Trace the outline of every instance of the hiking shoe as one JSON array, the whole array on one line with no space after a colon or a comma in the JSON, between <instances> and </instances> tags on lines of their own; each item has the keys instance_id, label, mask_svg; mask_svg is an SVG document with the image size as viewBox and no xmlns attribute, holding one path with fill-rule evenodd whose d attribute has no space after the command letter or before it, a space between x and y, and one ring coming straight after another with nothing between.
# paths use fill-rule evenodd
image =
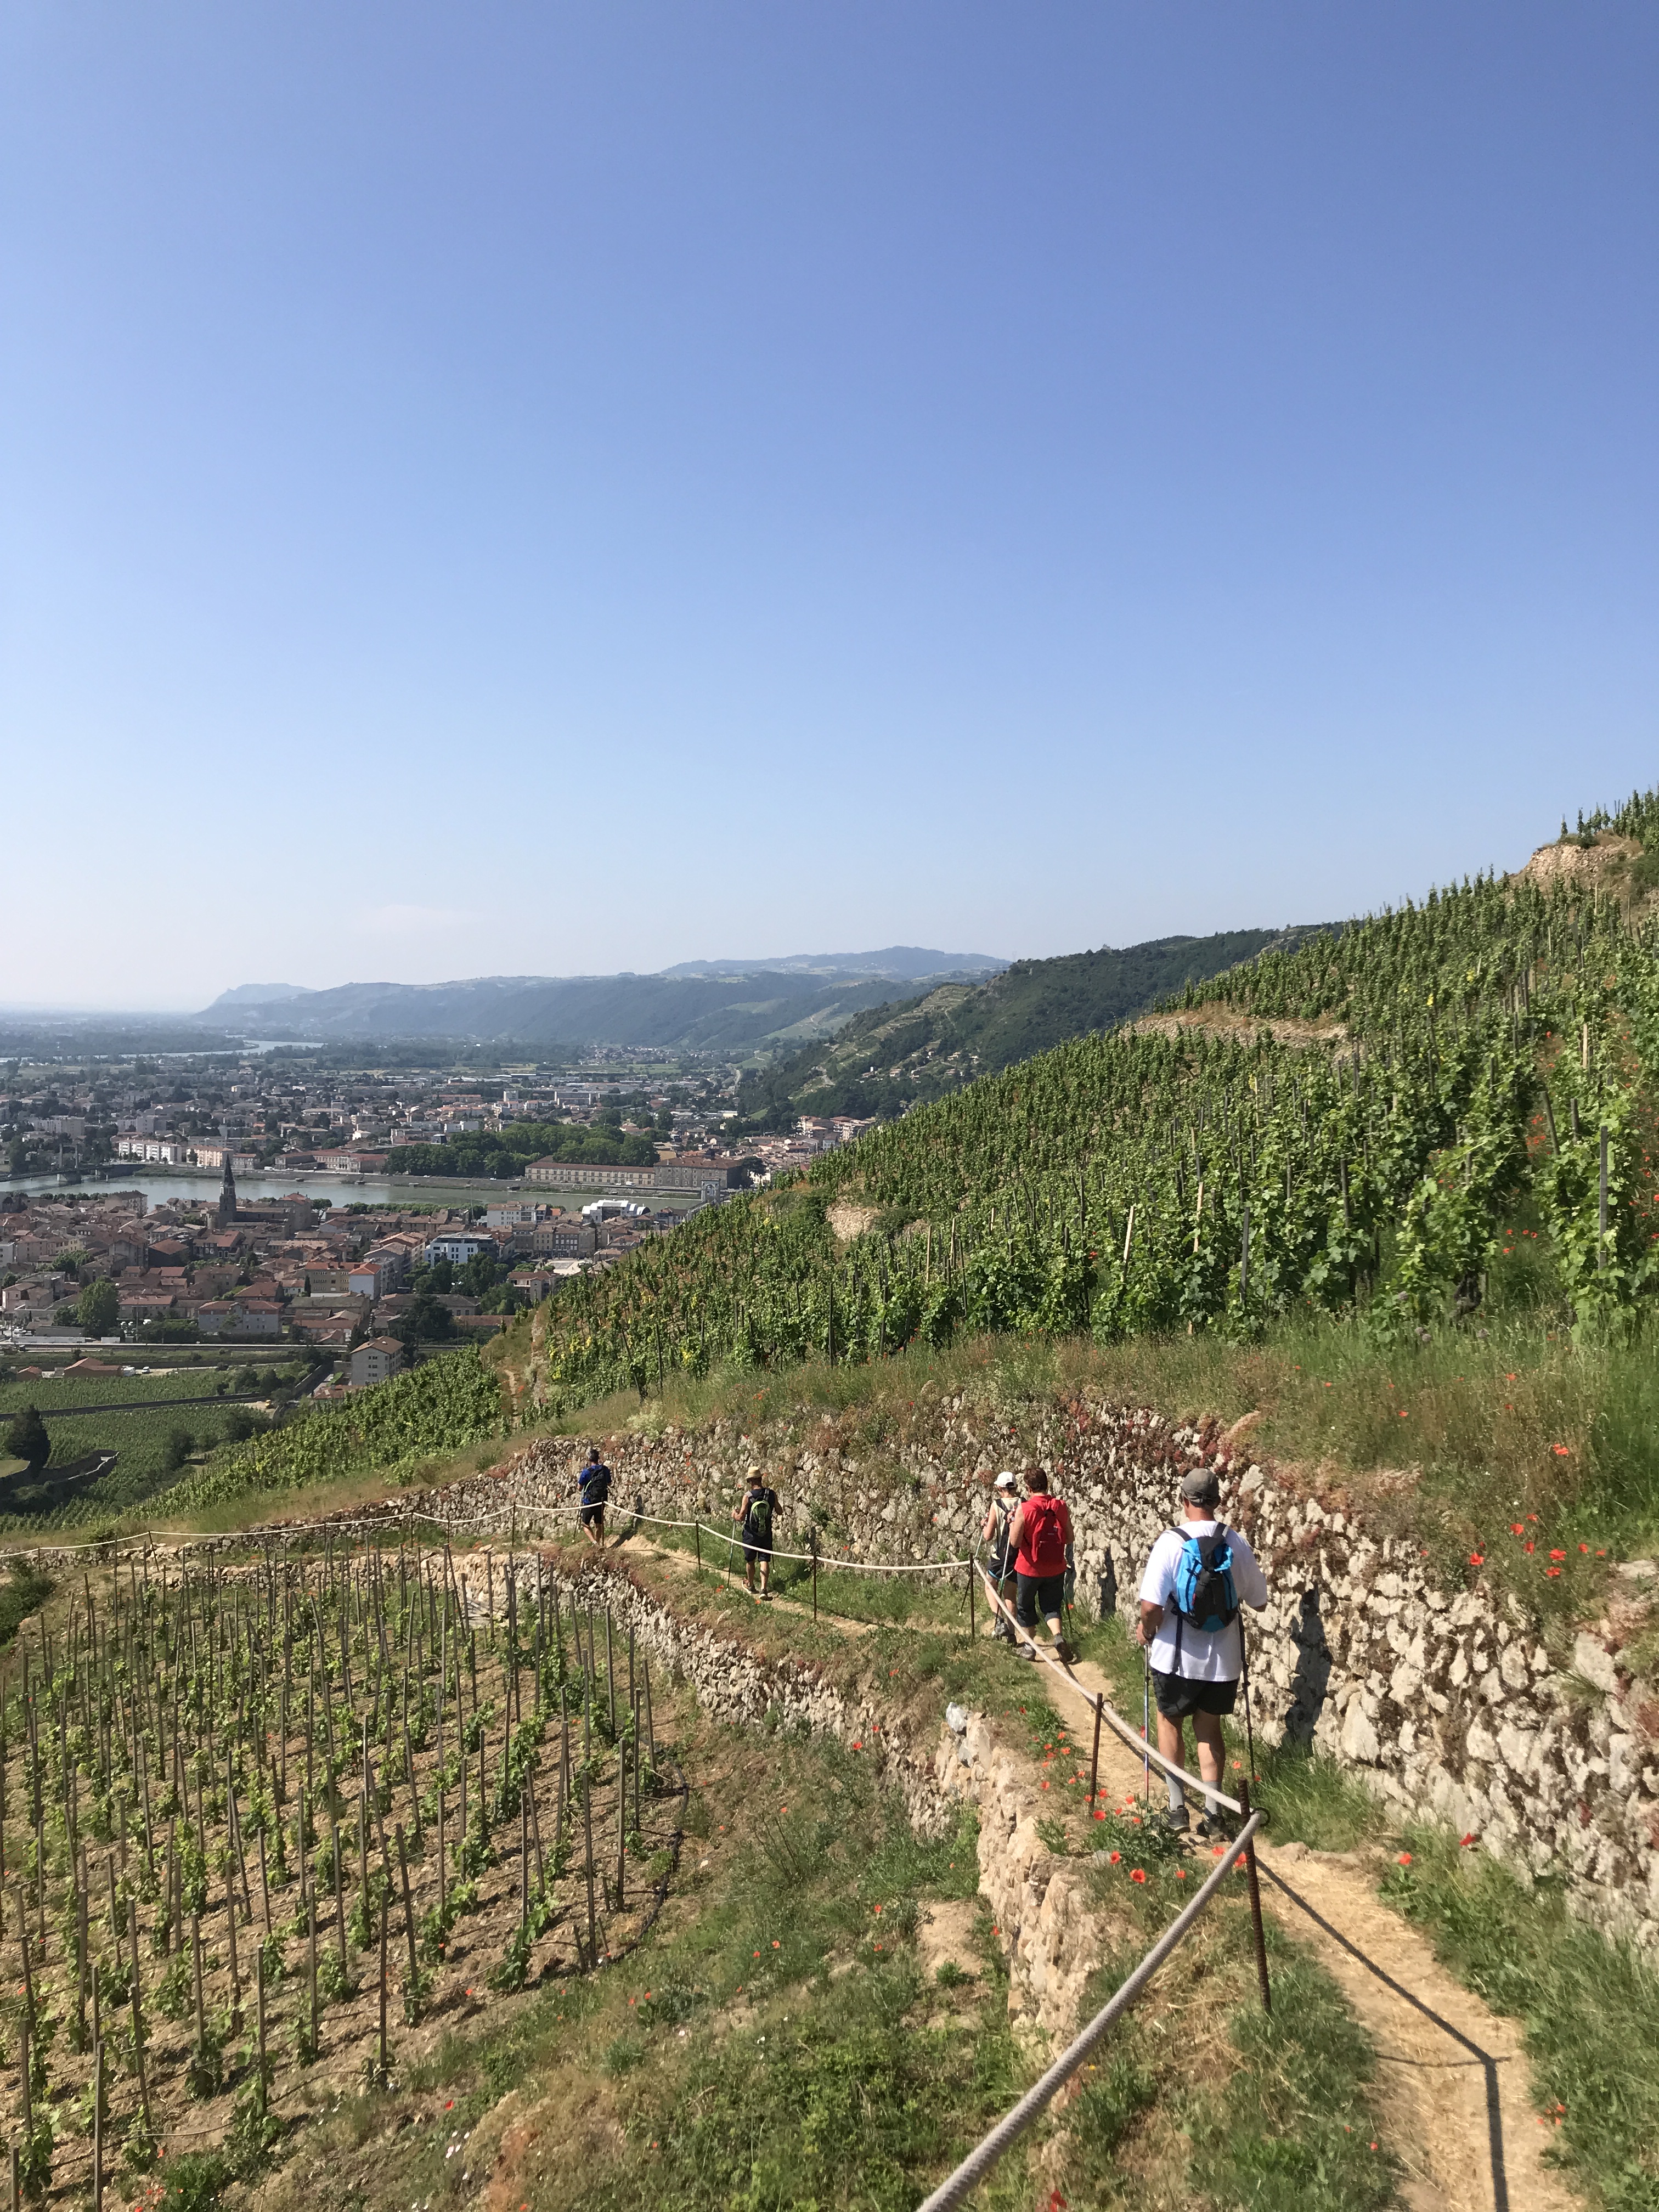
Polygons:
<instances>
[{"instance_id":1,"label":"hiking shoe","mask_svg":"<svg viewBox=\"0 0 1659 2212\"><path fill-rule=\"evenodd\" d=\"M1208 1838L1220 1838L1231 1841L1236 1837L1240 1823L1237 1817L1225 1809L1218 1808L1201 1815L1197 1825L1197 1832Z\"/></svg>"},{"instance_id":2,"label":"hiking shoe","mask_svg":"<svg viewBox=\"0 0 1659 2212\"><path fill-rule=\"evenodd\" d=\"M1166 1808L1162 1817L1160 1824L1165 1832L1173 1836L1186 1837L1190 1831L1189 1810L1184 1806L1178 1810ZM1204 1833L1201 1821L1197 1832Z\"/></svg>"},{"instance_id":3,"label":"hiking shoe","mask_svg":"<svg viewBox=\"0 0 1659 2212\"><path fill-rule=\"evenodd\" d=\"M762 1589L758 1595L763 1601L771 1601L773 1595L769 1589Z\"/></svg>"},{"instance_id":4,"label":"hiking shoe","mask_svg":"<svg viewBox=\"0 0 1659 2212\"><path fill-rule=\"evenodd\" d=\"M1077 1656L1075 1649L1063 1639L1056 1639L1054 1647L1055 1656L1062 1663L1069 1665L1073 1662Z\"/></svg>"},{"instance_id":5,"label":"hiking shoe","mask_svg":"<svg viewBox=\"0 0 1659 2212\"><path fill-rule=\"evenodd\" d=\"M1036 1662L1037 1655L1035 1645L1025 1644L1016 1644L1014 1656L1020 1660L1033 1662Z\"/></svg>"}]
</instances>

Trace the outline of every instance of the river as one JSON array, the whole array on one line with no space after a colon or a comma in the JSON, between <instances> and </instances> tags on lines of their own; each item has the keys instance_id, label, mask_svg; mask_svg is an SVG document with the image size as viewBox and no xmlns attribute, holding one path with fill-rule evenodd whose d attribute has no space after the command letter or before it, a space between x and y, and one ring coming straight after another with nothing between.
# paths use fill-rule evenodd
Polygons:
<instances>
[{"instance_id":1,"label":"river","mask_svg":"<svg viewBox=\"0 0 1659 2212\"><path fill-rule=\"evenodd\" d=\"M251 1204L295 1192L341 1206L352 1203L477 1205L526 1187L520 1182L432 1178L360 1178L322 1171L300 1175L281 1173L242 1175L237 1177L238 1193ZM218 1173L187 1171L167 1173L109 1170L100 1178L66 1182L52 1174L0 1180L0 1204L6 1191L94 1196L118 1190L138 1190L152 1206L168 1200L216 1200L222 1185Z\"/></svg>"}]
</instances>

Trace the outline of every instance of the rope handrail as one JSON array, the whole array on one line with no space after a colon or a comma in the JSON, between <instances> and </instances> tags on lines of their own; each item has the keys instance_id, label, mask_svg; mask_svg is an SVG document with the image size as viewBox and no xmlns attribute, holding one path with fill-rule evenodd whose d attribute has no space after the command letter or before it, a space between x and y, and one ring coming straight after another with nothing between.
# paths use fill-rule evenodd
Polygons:
<instances>
[{"instance_id":1,"label":"rope handrail","mask_svg":"<svg viewBox=\"0 0 1659 2212\"><path fill-rule=\"evenodd\" d=\"M1030 1650L1076 1693L1081 1694L1114 1731L1138 1754L1185 1786L1201 1789L1206 1797L1241 1815L1246 1810L1241 1801L1170 1760L1152 1747L1148 1740L1120 1716L1100 1692L1092 1698L1068 1669L1049 1656L1034 1639L1028 1639ZM1018 1624L981 1565L979 1570L991 1603L1018 1632Z\"/></svg>"},{"instance_id":2,"label":"rope handrail","mask_svg":"<svg viewBox=\"0 0 1659 2212\"><path fill-rule=\"evenodd\" d=\"M1182 1941L1234 1866L1246 1857L1261 1819L1253 1813L1202 1886L1105 2006L1003 2118L918 2209L918 2212L953 2212L1073 2076L1119 2018L1134 2003L1154 1974Z\"/></svg>"},{"instance_id":3,"label":"rope handrail","mask_svg":"<svg viewBox=\"0 0 1659 2212\"><path fill-rule=\"evenodd\" d=\"M582 1510L577 1504L551 1504L500 1508L490 1513L470 1516L450 1516L410 1506L383 1514L270 1523L245 1530L168 1534L159 1529L66 1542L39 1541L19 1548L40 1552L121 1552L135 1547L153 1548L158 1540L170 1542L180 1550L200 1545L259 1544L317 1531L339 1533L426 1522L435 1528L499 1530L520 1513L528 1517L573 1517ZM769 1549L770 1558L817 1565L821 1571L848 1571L889 1574L959 1571L977 1564L970 1556L902 1564L845 1559L824 1553L805 1553ZM636 1526L694 1530L732 1548L743 1548L741 1532L694 1521L674 1519L629 1511L625 1516Z\"/></svg>"}]
</instances>

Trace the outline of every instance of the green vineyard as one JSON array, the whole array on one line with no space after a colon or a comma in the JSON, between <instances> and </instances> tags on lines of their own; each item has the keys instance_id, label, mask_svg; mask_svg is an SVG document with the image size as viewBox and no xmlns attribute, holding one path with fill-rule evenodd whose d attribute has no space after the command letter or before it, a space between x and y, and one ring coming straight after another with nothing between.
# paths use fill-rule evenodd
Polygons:
<instances>
[{"instance_id":1,"label":"green vineyard","mask_svg":"<svg viewBox=\"0 0 1659 2212\"><path fill-rule=\"evenodd\" d=\"M1659 1275L1648 1150L1659 1052L1659 926L1644 913L1646 856L1623 842L1659 833L1659 797L1650 793L1563 842L1569 863L1611 831L1595 867L1468 882L1192 987L1135 1030L1077 1039L878 1130L786 1185L713 1210L517 1323L499 1352L556 1413L622 1388L649 1391L674 1374L878 1357L917 1340L941 1345L963 1332L1091 1333L1102 1342L1143 1332L1216 1331L1245 1337L1296 1310L1359 1313L1383 1341L1478 1315L1507 1230L1519 1224L1536 1294L1586 1337L1629 1329Z\"/></svg>"},{"instance_id":2,"label":"green vineyard","mask_svg":"<svg viewBox=\"0 0 1659 2212\"><path fill-rule=\"evenodd\" d=\"M502 1397L498 1382L471 1349L432 1359L370 1391L306 1412L274 1431L226 1449L168 1493L168 1510L187 1515L252 1492L278 1492L404 1468L440 1451L452 1451L504 1432Z\"/></svg>"}]
</instances>

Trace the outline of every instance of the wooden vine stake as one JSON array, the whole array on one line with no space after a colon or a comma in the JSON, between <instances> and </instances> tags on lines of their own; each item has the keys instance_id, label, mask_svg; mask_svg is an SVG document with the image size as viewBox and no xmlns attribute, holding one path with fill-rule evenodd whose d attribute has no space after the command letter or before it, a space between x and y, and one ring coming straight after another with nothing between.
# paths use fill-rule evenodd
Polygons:
<instances>
[{"instance_id":1,"label":"wooden vine stake","mask_svg":"<svg viewBox=\"0 0 1659 2212\"><path fill-rule=\"evenodd\" d=\"M387 2034L387 1936L390 1902L383 1895L380 1917L379 1967L379 2037L377 2076L378 2086L384 2090L389 2086L389 2057Z\"/></svg>"},{"instance_id":2,"label":"wooden vine stake","mask_svg":"<svg viewBox=\"0 0 1659 2212\"><path fill-rule=\"evenodd\" d=\"M403 1827L399 1822L395 1830L399 1867L408 1957L409 2017L413 2020L417 2013L419 1981L412 1900Z\"/></svg>"},{"instance_id":3,"label":"wooden vine stake","mask_svg":"<svg viewBox=\"0 0 1659 2212\"><path fill-rule=\"evenodd\" d=\"M585 1774L581 1789L585 1835L586 1893L588 1932L588 1963L590 1969L597 1966L598 1960L591 1793L591 1778Z\"/></svg>"},{"instance_id":4,"label":"wooden vine stake","mask_svg":"<svg viewBox=\"0 0 1659 2212\"><path fill-rule=\"evenodd\" d=\"M267 2099L266 2018L264 1950L257 1950L256 1954L256 2002L258 2063L258 2097L261 2119L267 2115Z\"/></svg>"}]
</instances>

